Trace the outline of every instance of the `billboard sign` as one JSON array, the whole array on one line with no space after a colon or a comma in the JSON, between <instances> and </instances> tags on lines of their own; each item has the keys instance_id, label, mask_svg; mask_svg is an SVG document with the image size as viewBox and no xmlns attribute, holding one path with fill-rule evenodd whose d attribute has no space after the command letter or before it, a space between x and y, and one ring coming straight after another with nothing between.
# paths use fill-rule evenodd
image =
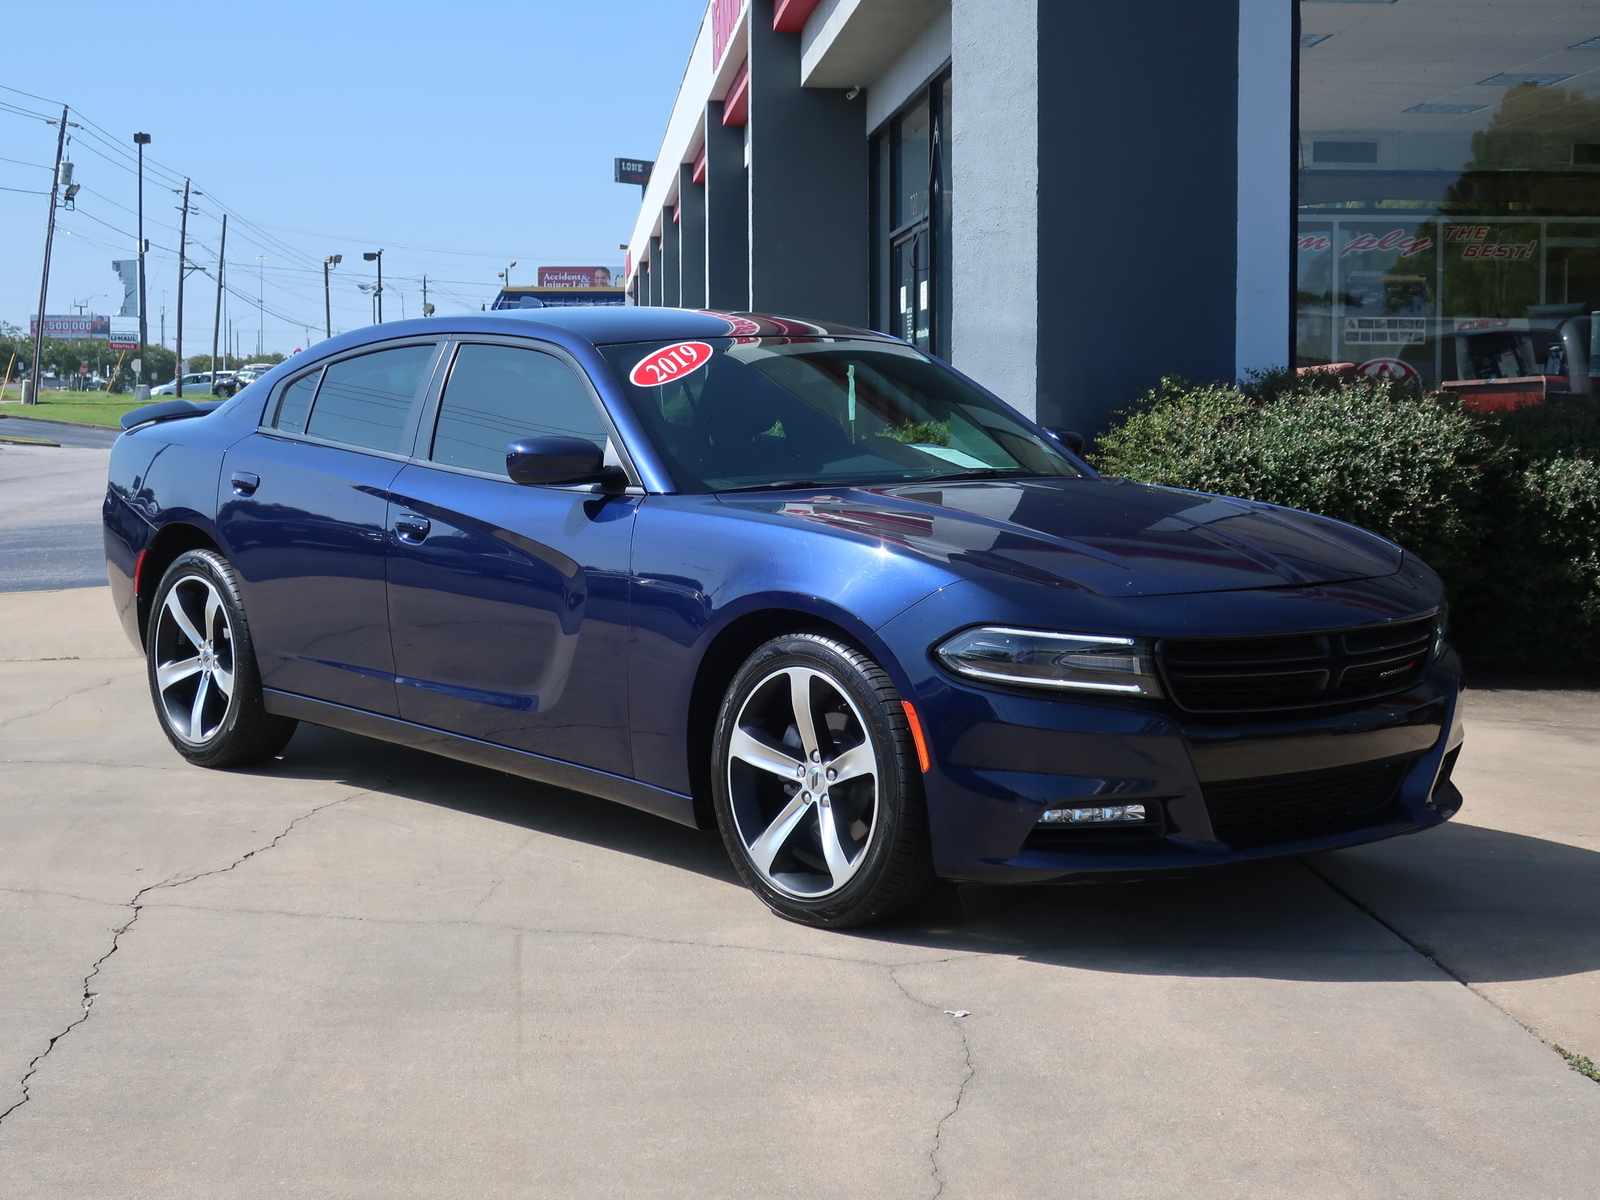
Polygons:
<instances>
[{"instance_id":1,"label":"billboard sign","mask_svg":"<svg viewBox=\"0 0 1600 1200\"><path fill-rule=\"evenodd\" d=\"M615 158L615 182L645 186L649 184L654 161Z\"/></svg>"},{"instance_id":2,"label":"billboard sign","mask_svg":"<svg viewBox=\"0 0 1600 1200\"><path fill-rule=\"evenodd\" d=\"M111 320L105 316L90 314L51 315L46 314L43 323L43 337L64 340L83 340L109 338ZM36 315L30 319L30 336L39 333L39 321Z\"/></svg>"},{"instance_id":3,"label":"billboard sign","mask_svg":"<svg viewBox=\"0 0 1600 1200\"><path fill-rule=\"evenodd\" d=\"M613 286L610 268L595 266L575 267L539 267L538 272L538 286L542 288L609 287Z\"/></svg>"},{"instance_id":4,"label":"billboard sign","mask_svg":"<svg viewBox=\"0 0 1600 1200\"><path fill-rule=\"evenodd\" d=\"M139 327L138 317L114 316L109 320L109 347L114 350L136 349L138 345Z\"/></svg>"}]
</instances>

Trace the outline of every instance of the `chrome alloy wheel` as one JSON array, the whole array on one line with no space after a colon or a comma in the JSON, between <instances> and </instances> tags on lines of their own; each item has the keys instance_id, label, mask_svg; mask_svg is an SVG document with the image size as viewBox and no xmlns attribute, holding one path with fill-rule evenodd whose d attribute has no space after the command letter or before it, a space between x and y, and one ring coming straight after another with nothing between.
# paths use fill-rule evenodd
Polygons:
<instances>
[{"instance_id":1,"label":"chrome alloy wheel","mask_svg":"<svg viewBox=\"0 0 1600 1200\"><path fill-rule=\"evenodd\" d=\"M736 719L728 750L728 789L735 825L751 865L770 886L794 898L817 899L840 891L862 868L878 820L879 792L877 757L872 737L854 702L830 676L811 668L792 666L774 671L751 690Z\"/></svg>"},{"instance_id":2,"label":"chrome alloy wheel","mask_svg":"<svg viewBox=\"0 0 1600 1200\"><path fill-rule=\"evenodd\" d=\"M188 575L172 585L158 614L151 647L156 688L168 727L185 744L200 745L213 738L226 721L233 698L235 677L234 637L228 610L215 584L199 575Z\"/></svg>"}]
</instances>

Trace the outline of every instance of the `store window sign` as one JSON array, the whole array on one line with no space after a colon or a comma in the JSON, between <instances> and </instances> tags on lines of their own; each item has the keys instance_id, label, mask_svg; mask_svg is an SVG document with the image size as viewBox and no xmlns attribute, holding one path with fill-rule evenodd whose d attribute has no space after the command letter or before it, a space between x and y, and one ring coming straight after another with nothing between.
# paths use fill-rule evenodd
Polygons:
<instances>
[{"instance_id":1,"label":"store window sign","mask_svg":"<svg viewBox=\"0 0 1600 1200\"><path fill-rule=\"evenodd\" d=\"M1340 257L1347 257L1356 253L1398 251L1401 258L1413 257L1433 247L1433 238L1408 234L1404 229L1397 229L1380 236L1368 233L1356 233L1346 242Z\"/></svg>"}]
</instances>

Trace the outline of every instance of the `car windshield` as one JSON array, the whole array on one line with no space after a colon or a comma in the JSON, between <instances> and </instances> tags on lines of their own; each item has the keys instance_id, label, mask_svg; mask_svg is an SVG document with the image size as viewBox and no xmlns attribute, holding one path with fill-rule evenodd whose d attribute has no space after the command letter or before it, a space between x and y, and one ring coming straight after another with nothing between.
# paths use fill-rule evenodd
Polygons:
<instances>
[{"instance_id":1,"label":"car windshield","mask_svg":"<svg viewBox=\"0 0 1600 1200\"><path fill-rule=\"evenodd\" d=\"M682 490L704 492L814 485L860 485L990 476L1079 476L1082 472L1047 440L946 367L907 345L862 339L726 338L687 343L647 342L599 347Z\"/></svg>"}]
</instances>

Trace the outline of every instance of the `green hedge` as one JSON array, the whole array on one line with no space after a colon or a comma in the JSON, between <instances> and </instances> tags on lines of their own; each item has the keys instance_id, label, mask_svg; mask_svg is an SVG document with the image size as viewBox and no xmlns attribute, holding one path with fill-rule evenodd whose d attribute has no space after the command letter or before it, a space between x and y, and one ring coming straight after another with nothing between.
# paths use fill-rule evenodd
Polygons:
<instances>
[{"instance_id":1,"label":"green hedge","mask_svg":"<svg viewBox=\"0 0 1600 1200\"><path fill-rule=\"evenodd\" d=\"M1438 570L1451 590L1453 639L1471 665L1497 671L1559 675L1600 675L1600 400L1579 398L1482 418L1468 412L1452 397L1404 385L1281 371L1235 386L1169 380L1129 410L1099 439L1094 464L1108 475L1255 499L1305 509L1368 528L1412 550Z\"/></svg>"}]
</instances>

